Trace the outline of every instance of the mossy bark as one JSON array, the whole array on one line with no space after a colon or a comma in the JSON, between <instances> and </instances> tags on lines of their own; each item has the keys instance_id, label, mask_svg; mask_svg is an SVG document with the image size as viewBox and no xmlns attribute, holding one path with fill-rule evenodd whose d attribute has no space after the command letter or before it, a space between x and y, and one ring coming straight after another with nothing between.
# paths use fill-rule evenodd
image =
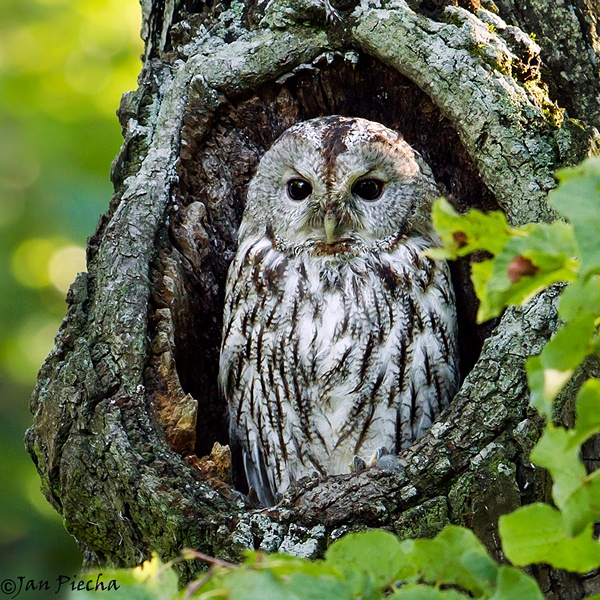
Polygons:
<instances>
[{"instance_id":1,"label":"mossy bark","mask_svg":"<svg viewBox=\"0 0 600 600\"><path fill-rule=\"evenodd\" d=\"M556 288L540 295L524 308L509 310L496 324L475 325L476 301L468 282L469 262L452 265L459 305L464 383L453 403L426 436L403 454L404 471L392 474L376 470L305 481L291 489L277 508L252 510L232 488L228 453L215 443L227 445L224 405L216 386L224 280L233 253L247 185L262 154L282 131L297 121L329 113L371 118L397 130L422 153L457 208L503 209L513 224L553 219L545 197L554 184L553 169L576 162L595 150L599 115L593 100L600 94L596 65L598 45L592 0L566 0L559 7L544 2L545 20L512 2L424 0L356 3L349 0L337 2L338 18L327 20L321 0L204 3L191 0L142 0L146 52L138 90L125 96L119 111L125 143L113 167L114 197L88 245L88 272L79 276L68 294L69 311L39 377L32 403L34 422L26 441L42 478L43 490L85 552L86 564L135 565L155 551L168 560L187 545L221 558L237 560L245 546L315 557L344 532L369 527L386 527L404 537L434 534L449 522L470 525L497 557L502 558L497 532L497 517L527 502L548 498L547 479L527 459L540 430L540 420L529 407L523 362L538 351L557 327ZM596 579L539 571L549 597L579 598L598 587ZM198 566L181 564L183 579L190 579ZM588 459L598 461L598 448L590 447Z\"/></svg>"}]
</instances>

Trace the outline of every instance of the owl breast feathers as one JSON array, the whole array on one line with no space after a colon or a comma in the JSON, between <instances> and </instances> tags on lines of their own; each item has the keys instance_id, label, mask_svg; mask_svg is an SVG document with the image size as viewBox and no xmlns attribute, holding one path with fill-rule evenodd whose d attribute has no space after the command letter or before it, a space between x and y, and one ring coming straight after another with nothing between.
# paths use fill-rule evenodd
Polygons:
<instances>
[{"instance_id":1,"label":"owl breast feathers","mask_svg":"<svg viewBox=\"0 0 600 600\"><path fill-rule=\"evenodd\" d=\"M291 483L304 476L348 473L355 455L368 456L382 446L397 452L422 435L455 394L459 381L456 314L448 265L422 256L422 251L437 243L429 219L430 205L439 193L429 167L397 133L371 121L333 116L306 121L289 128L263 157L248 190L247 204L239 232L239 247L228 272L219 380L228 405L231 444L241 449L247 481L264 505L272 505Z\"/></svg>"}]
</instances>

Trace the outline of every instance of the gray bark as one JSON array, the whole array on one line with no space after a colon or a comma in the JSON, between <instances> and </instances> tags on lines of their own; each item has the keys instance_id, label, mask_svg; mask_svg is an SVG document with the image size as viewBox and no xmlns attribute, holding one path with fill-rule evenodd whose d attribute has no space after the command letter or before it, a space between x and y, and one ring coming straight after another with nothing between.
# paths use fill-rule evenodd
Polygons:
<instances>
[{"instance_id":1,"label":"gray bark","mask_svg":"<svg viewBox=\"0 0 600 600\"><path fill-rule=\"evenodd\" d=\"M493 2L399 1L337 4L340 20L327 21L320 0L204 3L191 0L142 1L146 54L138 90L125 96L119 113L125 142L113 168L115 195L88 246L88 273L78 276L68 295L69 311L41 372L32 402L34 421L26 442L40 473L44 491L84 550L87 564L134 565L156 550L166 561L186 546L233 561L248 547L319 557L327 544L349 530L384 526L404 537L434 534L449 522L470 525L497 558L502 558L497 532L498 515L548 495L547 477L529 464L528 454L540 432L540 420L529 407L523 361L539 351L556 327L556 288L539 296L527 307L507 311L498 323L480 327L474 323L476 302L468 282L468 262L453 266L459 302L464 382L452 405L428 433L402 456L406 469L393 475L379 470L300 482L272 510L251 509L232 488L230 458L214 443L228 444L223 406L216 385L224 281L244 203L245 188L260 157L279 134L297 121L325 114L344 114L377 120L399 131L422 153L458 208L502 209L515 224L554 218L545 201L556 167L577 162L595 149L599 121L596 16L597 3L590 0L566 0L558 6L538 0ZM598 589L598 581L539 569L537 573L549 597L577 598ZM194 576L194 564L181 565L183 579ZM598 449L590 448L587 458L598 460Z\"/></svg>"}]
</instances>

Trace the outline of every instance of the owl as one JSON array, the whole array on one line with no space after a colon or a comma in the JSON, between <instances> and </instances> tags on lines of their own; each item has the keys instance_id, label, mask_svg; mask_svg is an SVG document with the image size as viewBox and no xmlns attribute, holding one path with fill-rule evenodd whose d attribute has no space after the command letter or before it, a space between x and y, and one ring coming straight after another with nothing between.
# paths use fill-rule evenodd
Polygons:
<instances>
[{"instance_id":1,"label":"owl","mask_svg":"<svg viewBox=\"0 0 600 600\"><path fill-rule=\"evenodd\" d=\"M396 453L421 436L447 405L457 390L459 380L455 300L447 263L426 258L422 252L438 243L430 222L430 204L440 194L429 167L397 132L365 119L327 116L298 123L284 132L263 157L248 188L247 201L238 236L238 248L227 277L219 374L219 384L228 406L231 445L240 449L247 481L265 506L273 505L290 484L303 477L348 473L356 456L368 456L385 447Z\"/></svg>"}]
</instances>

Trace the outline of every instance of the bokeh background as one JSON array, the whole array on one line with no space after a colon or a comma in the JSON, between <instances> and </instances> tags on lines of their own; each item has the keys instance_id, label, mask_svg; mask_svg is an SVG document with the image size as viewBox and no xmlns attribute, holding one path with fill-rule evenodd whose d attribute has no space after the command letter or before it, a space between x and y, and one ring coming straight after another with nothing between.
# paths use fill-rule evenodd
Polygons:
<instances>
[{"instance_id":1,"label":"bokeh background","mask_svg":"<svg viewBox=\"0 0 600 600\"><path fill-rule=\"evenodd\" d=\"M85 244L101 213L107 209L112 189L109 178L110 165L119 150L122 135L115 113L123 92L136 88L136 79L141 67L140 8L137 0L0 0L0 578L56 579L57 575L78 574L82 560L62 521L42 496L38 476L23 443L24 432L31 422L29 402L38 369L51 348L55 334L66 311L65 294L76 273L85 269ZM19 598L41 598L40 593L20 594Z\"/></svg>"}]
</instances>

